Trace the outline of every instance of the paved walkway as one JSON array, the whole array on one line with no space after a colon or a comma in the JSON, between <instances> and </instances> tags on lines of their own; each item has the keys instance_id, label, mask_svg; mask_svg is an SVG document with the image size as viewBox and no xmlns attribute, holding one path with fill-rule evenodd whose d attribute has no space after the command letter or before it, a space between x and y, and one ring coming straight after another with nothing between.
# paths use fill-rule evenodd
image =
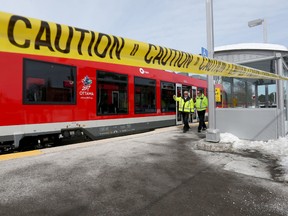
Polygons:
<instances>
[{"instance_id":1,"label":"paved walkway","mask_svg":"<svg viewBox=\"0 0 288 216\"><path fill-rule=\"evenodd\" d=\"M87 216L102 215L156 215L176 215L207 215L231 216L244 215L262 216L269 215L287 215L288 209L288 185L273 181L264 162L257 162L257 158L249 158L231 154L196 150L203 135L198 135L195 128L184 134L180 127L169 127L146 133L96 141L40 150L33 155L7 159L0 161L0 204L1 216L27 215L31 216L48 215L83 215ZM240 168L245 167L252 172L241 172Z\"/></svg>"}]
</instances>

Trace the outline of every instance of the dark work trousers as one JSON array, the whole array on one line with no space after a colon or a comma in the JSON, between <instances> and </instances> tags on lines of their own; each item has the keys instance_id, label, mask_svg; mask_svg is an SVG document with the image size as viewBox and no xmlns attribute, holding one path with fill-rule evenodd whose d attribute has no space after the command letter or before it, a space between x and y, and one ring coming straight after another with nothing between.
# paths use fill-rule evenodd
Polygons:
<instances>
[{"instance_id":1,"label":"dark work trousers","mask_svg":"<svg viewBox=\"0 0 288 216\"><path fill-rule=\"evenodd\" d=\"M190 126L189 128L189 122L188 124L189 118L189 112L182 112L182 116L183 124L184 124L183 131L185 131L185 132L189 130Z\"/></svg>"},{"instance_id":2,"label":"dark work trousers","mask_svg":"<svg viewBox=\"0 0 288 216\"><path fill-rule=\"evenodd\" d=\"M199 119L198 131L201 131L201 129L205 129L203 130L207 129L205 122L205 114L206 110L201 110L203 111L197 111L197 112Z\"/></svg>"}]
</instances>

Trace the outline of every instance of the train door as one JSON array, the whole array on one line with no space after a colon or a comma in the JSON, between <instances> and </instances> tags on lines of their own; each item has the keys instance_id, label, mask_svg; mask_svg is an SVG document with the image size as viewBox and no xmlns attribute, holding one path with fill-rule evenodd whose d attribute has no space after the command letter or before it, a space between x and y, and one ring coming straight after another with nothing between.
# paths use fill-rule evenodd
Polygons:
<instances>
[{"instance_id":1,"label":"train door","mask_svg":"<svg viewBox=\"0 0 288 216\"><path fill-rule=\"evenodd\" d=\"M194 86L193 85L190 93L192 100L193 98L194 103L196 102L197 92L197 88ZM191 123L197 119L196 109L194 109L194 114L191 114L190 117L190 121Z\"/></svg>"},{"instance_id":2,"label":"train door","mask_svg":"<svg viewBox=\"0 0 288 216\"><path fill-rule=\"evenodd\" d=\"M182 124L182 116L180 112L178 110L179 106L179 102L176 102L176 125ZM176 83L176 90L175 94L177 97L181 97L182 95L182 84L180 84Z\"/></svg>"}]
</instances>

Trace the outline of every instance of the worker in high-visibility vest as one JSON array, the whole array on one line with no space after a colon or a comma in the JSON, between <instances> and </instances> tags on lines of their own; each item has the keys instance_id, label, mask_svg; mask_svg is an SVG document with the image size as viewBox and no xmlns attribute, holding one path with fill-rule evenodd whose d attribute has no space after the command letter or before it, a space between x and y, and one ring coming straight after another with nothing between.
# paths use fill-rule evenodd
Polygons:
<instances>
[{"instance_id":1,"label":"worker in high-visibility vest","mask_svg":"<svg viewBox=\"0 0 288 216\"><path fill-rule=\"evenodd\" d=\"M178 109L180 113L181 111L183 123L184 125L183 129L183 133L187 132L190 129L188 121L189 121L189 115L190 113L194 113L194 103L193 99L189 97L189 95L188 91L184 91L183 97L176 97L174 94L173 97L174 100L179 102L179 106Z\"/></svg>"},{"instance_id":2,"label":"worker in high-visibility vest","mask_svg":"<svg viewBox=\"0 0 288 216\"><path fill-rule=\"evenodd\" d=\"M208 100L206 96L204 94L202 90L198 90L197 93L196 102L195 107L196 105L197 112L199 119L198 132L201 132L201 130L205 131L207 128L206 124L205 123L205 113L208 106Z\"/></svg>"}]
</instances>

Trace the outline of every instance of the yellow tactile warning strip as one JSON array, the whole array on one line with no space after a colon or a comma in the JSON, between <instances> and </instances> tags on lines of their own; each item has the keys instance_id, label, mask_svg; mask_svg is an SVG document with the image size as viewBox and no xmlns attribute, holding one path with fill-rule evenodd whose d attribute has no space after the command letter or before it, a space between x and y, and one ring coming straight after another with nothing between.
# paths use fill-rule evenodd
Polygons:
<instances>
[{"instance_id":1,"label":"yellow tactile warning strip","mask_svg":"<svg viewBox=\"0 0 288 216\"><path fill-rule=\"evenodd\" d=\"M0 161L15 159L20 158L32 156L34 156L38 155L43 154L43 152L39 150L32 150L34 151L30 151L24 152L14 153L2 155L0 155Z\"/></svg>"}]
</instances>

